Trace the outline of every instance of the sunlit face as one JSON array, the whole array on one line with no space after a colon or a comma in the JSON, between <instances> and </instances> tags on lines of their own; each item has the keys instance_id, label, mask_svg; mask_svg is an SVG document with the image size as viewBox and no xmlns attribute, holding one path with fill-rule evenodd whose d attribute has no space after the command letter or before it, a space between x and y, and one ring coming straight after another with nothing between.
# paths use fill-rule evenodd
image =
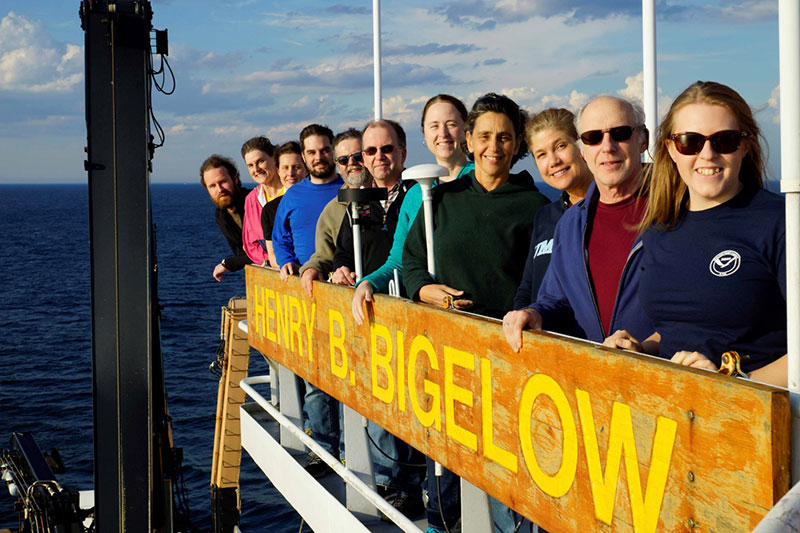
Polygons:
<instances>
[{"instance_id":1,"label":"sunlit face","mask_svg":"<svg viewBox=\"0 0 800 533\"><path fill-rule=\"evenodd\" d=\"M245 154L244 159L250 175L255 182L260 185L268 184L277 178L277 169L275 163L274 158L261 150L255 149Z\"/></svg>"},{"instance_id":2,"label":"sunlit face","mask_svg":"<svg viewBox=\"0 0 800 533\"><path fill-rule=\"evenodd\" d=\"M463 128L464 121L455 106L447 102L437 102L429 106L424 118L423 131L425 141L428 148L438 161L447 161L455 157L459 157L463 153L461 147L465 139Z\"/></svg>"},{"instance_id":3,"label":"sunlit face","mask_svg":"<svg viewBox=\"0 0 800 533\"><path fill-rule=\"evenodd\" d=\"M311 176L315 178L326 179L331 178L335 171L335 166L333 160L333 152L331 143L327 136L321 135L311 135L304 139L303 152L303 158L306 166Z\"/></svg>"},{"instance_id":4,"label":"sunlit face","mask_svg":"<svg viewBox=\"0 0 800 533\"><path fill-rule=\"evenodd\" d=\"M306 169L301 155L293 153L284 153L279 156L278 174L285 189L289 189L293 185L302 180L306 175Z\"/></svg>"},{"instance_id":5,"label":"sunlit face","mask_svg":"<svg viewBox=\"0 0 800 533\"><path fill-rule=\"evenodd\" d=\"M638 178L642 170L641 155L646 148L646 142L641 133L641 129L636 129L629 140L619 142L614 140L608 132L604 134L601 142L593 146L581 145L581 152L599 187L618 188L632 178ZM636 122L631 107L625 102L611 97L600 97L588 105L582 114L579 126L579 134L592 130L607 130L620 126L641 127Z\"/></svg>"},{"instance_id":6,"label":"sunlit face","mask_svg":"<svg viewBox=\"0 0 800 533\"><path fill-rule=\"evenodd\" d=\"M223 209L229 208L233 200L236 189L236 184L224 167L207 169L203 174L203 179L207 190L213 202L218 208Z\"/></svg>"},{"instance_id":7,"label":"sunlit face","mask_svg":"<svg viewBox=\"0 0 800 533\"><path fill-rule=\"evenodd\" d=\"M348 162L344 165L336 163L338 171L350 188L357 188L365 184L369 175L362 163L356 161L353 157L349 157L353 154L357 154L361 155L361 140L357 138L351 138L340 141L336 146L335 153L337 159L344 156L348 156Z\"/></svg>"},{"instance_id":8,"label":"sunlit face","mask_svg":"<svg viewBox=\"0 0 800 533\"><path fill-rule=\"evenodd\" d=\"M529 147L541 176L547 184L557 189L564 191L582 190L591 176L585 162L582 158L575 140L562 130L554 127L538 130L529 140Z\"/></svg>"},{"instance_id":9,"label":"sunlit face","mask_svg":"<svg viewBox=\"0 0 800 533\"><path fill-rule=\"evenodd\" d=\"M743 140L736 152L725 154L717 153L707 139L700 153L693 155L684 155L678 152L673 141L666 140L669 153L689 191L689 209L694 211L707 209L725 202L738 194L743 189L739 177L742 161L747 152L746 140ZM693 132L708 136L720 131L733 130L739 131L740 127L736 116L726 107L704 103L695 103L684 106L674 114L674 125L671 133Z\"/></svg>"},{"instance_id":10,"label":"sunlit face","mask_svg":"<svg viewBox=\"0 0 800 533\"><path fill-rule=\"evenodd\" d=\"M406 154L406 148L399 145L399 140L393 128L379 124L367 129L362 136L362 144L364 165L379 185L385 186L385 184L392 185L399 179L402 172ZM375 148L377 153L368 156L366 151ZM383 153L382 147L394 147L387 153Z\"/></svg>"},{"instance_id":11,"label":"sunlit face","mask_svg":"<svg viewBox=\"0 0 800 533\"><path fill-rule=\"evenodd\" d=\"M519 148L521 138L516 137L512 121L506 114L491 112L485 112L476 119L472 133L467 131L466 138L469 150L473 153L476 171L476 176L480 179L484 177L491 179L507 179L514 155Z\"/></svg>"}]
</instances>

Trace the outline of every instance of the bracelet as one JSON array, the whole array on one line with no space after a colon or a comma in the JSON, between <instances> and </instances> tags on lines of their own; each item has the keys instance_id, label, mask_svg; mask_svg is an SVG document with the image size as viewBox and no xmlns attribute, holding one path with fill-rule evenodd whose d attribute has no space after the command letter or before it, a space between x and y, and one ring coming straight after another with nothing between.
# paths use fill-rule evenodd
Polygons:
<instances>
[{"instance_id":1,"label":"bracelet","mask_svg":"<svg viewBox=\"0 0 800 533\"><path fill-rule=\"evenodd\" d=\"M722 375L727 375L731 377L741 377L748 380L750 376L741 370L741 357L739 353L735 351L727 351L722 354L721 359L721 364L718 373Z\"/></svg>"}]
</instances>

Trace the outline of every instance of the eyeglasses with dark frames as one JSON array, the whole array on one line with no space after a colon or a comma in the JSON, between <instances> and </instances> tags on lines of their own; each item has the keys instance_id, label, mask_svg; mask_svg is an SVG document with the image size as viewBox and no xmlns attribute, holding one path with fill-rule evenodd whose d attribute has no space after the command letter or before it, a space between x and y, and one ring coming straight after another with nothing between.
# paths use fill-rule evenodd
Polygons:
<instances>
[{"instance_id":1,"label":"eyeglasses with dark frames","mask_svg":"<svg viewBox=\"0 0 800 533\"><path fill-rule=\"evenodd\" d=\"M707 136L694 132L681 132L670 135L669 139L673 141L675 147L678 152L684 155L695 155L701 152L705 145L706 141L709 141L713 150L719 154L729 154L738 150L741 144L742 139L748 136L748 133L735 130L722 130Z\"/></svg>"},{"instance_id":2,"label":"eyeglasses with dark frames","mask_svg":"<svg viewBox=\"0 0 800 533\"><path fill-rule=\"evenodd\" d=\"M392 153L396 148L400 148L402 146L389 144L379 147L371 146L363 149L363 154L371 157L377 154L378 150L385 155Z\"/></svg>"},{"instance_id":3,"label":"eyeglasses with dark frames","mask_svg":"<svg viewBox=\"0 0 800 533\"><path fill-rule=\"evenodd\" d=\"M642 126L629 126L625 125L603 130L589 130L579 135L580 139L583 144L589 146L594 146L601 143L606 132L608 132L611 138L617 142L622 142L630 140L635 130L640 128Z\"/></svg>"},{"instance_id":4,"label":"eyeglasses with dark frames","mask_svg":"<svg viewBox=\"0 0 800 533\"><path fill-rule=\"evenodd\" d=\"M357 163L363 163L363 157L362 152L355 152L348 155L344 155L337 158L336 157L336 161L339 165L346 166L351 158Z\"/></svg>"}]
</instances>

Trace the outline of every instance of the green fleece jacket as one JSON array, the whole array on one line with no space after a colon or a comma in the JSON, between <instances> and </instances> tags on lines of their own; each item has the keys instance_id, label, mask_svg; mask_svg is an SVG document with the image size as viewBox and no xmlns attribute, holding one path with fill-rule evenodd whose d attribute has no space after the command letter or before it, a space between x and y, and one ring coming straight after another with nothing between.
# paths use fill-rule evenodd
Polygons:
<instances>
[{"instance_id":1,"label":"green fleece jacket","mask_svg":"<svg viewBox=\"0 0 800 533\"><path fill-rule=\"evenodd\" d=\"M419 289L427 284L440 283L465 292L464 298L473 300L475 306L469 311L499 319L512 308L514 296L523 274L535 212L550 201L536 189L529 172L525 171L519 174L512 174L505 184L492 191L485 192L471 172L458 180L438 186L433 192L434 224L434 246L436 281L427 273L427 257L423 214L418 215L406 239L403 255L403 279L408 293L415 300L419 300Z\"/></svg>"}]
</instances>

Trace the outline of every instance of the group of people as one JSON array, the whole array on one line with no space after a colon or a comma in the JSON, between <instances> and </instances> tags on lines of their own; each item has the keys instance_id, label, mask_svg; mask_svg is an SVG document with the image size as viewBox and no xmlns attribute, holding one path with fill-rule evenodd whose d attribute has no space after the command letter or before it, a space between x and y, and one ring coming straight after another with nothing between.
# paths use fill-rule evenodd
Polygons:
<instances>
[{"instance_id":1,"label":"group of people","mask_svg":"<svg viewBox=\"0 0 800 533\"><path fill-rule=\"evenodd\" d=\"M577 113L553 108L529 115L507 96L490 93L477 99L469 111L457 97L440 94L427 101L420 120L425 143L437 163L449 171L433 189L434 275L429 270L421 190L400 179L407 152L405 130L393 120L370 121L361 131L350 129L335 136L327 127L313 124L303 129L299 140L274 147L264 136L246 141L241 152L257 188L249 192L242 187L233 161L214 154L203 163L200 178L217 207L216 218L234 253L215 267L214 278L250 263L280 269L282 279L297 274L310 297L315 280L353 286L352 314L360 325L376 292L385 292L396 275L410 299L502 319L502 328L512 351L521 350L524 329L547 329L618 348L659 356L684 365L785 386L787 381L786 346L784 204L782 196L767 191L761 132L746 101L733 89L715 82L695 82L676 98L657 130L652 164L641 163L650 137L641 107L616 95L595 97ZM382 480L394 493L393 504L408 515L421 510L420 472L409 466L421 461L420 453L399 440L384 437L399 460ZM428 520L432 533L456 528L459 512L457 476L446 471L438 478L428 459ZM325 393L306 383L305 404L308 431L333 454L339 453L338 406ZM340 188L386 188L385 200L372 201L360 221L362 250L353 250L353 214L336 196ZM530 152L544 181L562 193L551 203L537 189L529 172L511 173L514 164ZM495 505L496 524L500 530L515 530L514 516ZM356 279L354 258L362 256L364 277Z\"/></svg>"}]
</instances>

